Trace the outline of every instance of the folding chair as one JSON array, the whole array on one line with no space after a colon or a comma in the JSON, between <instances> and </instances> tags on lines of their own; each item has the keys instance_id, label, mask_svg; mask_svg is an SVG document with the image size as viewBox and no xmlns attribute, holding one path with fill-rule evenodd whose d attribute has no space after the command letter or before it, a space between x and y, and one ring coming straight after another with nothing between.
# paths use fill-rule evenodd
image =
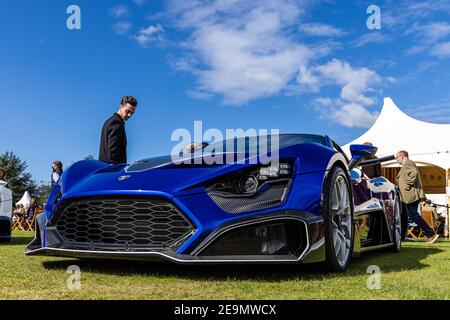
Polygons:
<instances>
[{"instance_id":1,"label":"folding chair","mask_svg":"<svg viewBox=\"0 0 450 320\"><path fill-rule=\"evenodd\" d=\"M11 221L11 230L15 230L16 228L17 223L17 219L16 215L13 214Z\"/></svg>"},{"instance_id":2,"label":"folding chair","mask_svg":"<svg viewBox=\"0 0 450 320\"><path fill-rule=\"evenodd\" d=\"M436 224L435 221L433 213L433 207L423 207L421 214L421 215L424 220L435 233L437 232Z\"/></svg>"},{"instance_id":3,"label":"folding chair","mask_svg":"<svg viewBox=\"0 0 450 320\"><path fill-rule=\"evenodd\" d=\"M434 218L433 211L435 208L427 205L423 205L421 208L420 213L421 217L434 232L437 232L437 230ZM415 240L419 240L419 238L423 238L426 237L425 233L422 229L418 227L418 225L410 221L409 221L408 225L407 234Z\"/></svg>"},{"instance_id":4,"label":"folding chair","mask_svg":"<svg viewBox=\"0 0 450 320\"><path fill-rule=\"evenodd\" d=\"M19 217L13 222L12 226L12 230L17 231L26 231L25 228L25 221L24 223L25 218L21 217Z\"/></svg>"},{"instance_id":5,"label":"folding chair","mask_svg":"<svg viewBox=\"0 0 450 320\"><path fill-rule=\"evenodd\" d=\"M425 235L422 229L420 229L416 223L409 221L408 220L407 235L408 236L409 236L415 240L420 240L418 239L425 236Z\"/></svg>"},{"instance_id":6,"label":"folding chair","mask_svg":"<svg viewBox=\"0 0 450 320\"><path fill-rule=\"evenodd\" d=\"M25 219L25 225L26 223L25 229L26 227L27 231L35 231L35 224L36 216L42 211L36 208L33 214L32 219L30 220Z\"/></svg>"}]
</instances>

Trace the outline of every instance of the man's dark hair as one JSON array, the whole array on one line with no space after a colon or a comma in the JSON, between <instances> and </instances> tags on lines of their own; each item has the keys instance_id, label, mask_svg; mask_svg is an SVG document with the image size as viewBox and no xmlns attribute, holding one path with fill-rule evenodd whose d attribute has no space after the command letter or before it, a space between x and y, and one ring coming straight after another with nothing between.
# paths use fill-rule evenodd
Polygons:
<instances>
[{"instance_id":1,"label":"man's dark hair","mask_svg":"<svg viewBox=\"0 0 450 320\"><path fill-rule=\"evenodd\" d=\"M57 160L55 160L54 162L53 160L53 164L55 164L57 168L57 169L61 170L63 169L63 165L61 161Z\"/></svg>"},{"instance_id":2,"label":"man's dark hair","mask_svg":"<svg viewBox=\"0 0 450 320\"><path fill-rule=\"evenodd\" d=\"M403 155L405 157L409 158L409 153L407 151L403 150L399 151L398 153Z\"/></svg>"},{"instance_id":3,"label":"man's dark hair","mask_svg":"<svg viewBox=\"0 0 450 320\"><path fill-rule=\"evenodd\" d=\"M123 96L121 100L120 106L121 105L125 106L128 103L136 107L138 103L136 99L132 96Z\"/></svg>"}]
</instances>

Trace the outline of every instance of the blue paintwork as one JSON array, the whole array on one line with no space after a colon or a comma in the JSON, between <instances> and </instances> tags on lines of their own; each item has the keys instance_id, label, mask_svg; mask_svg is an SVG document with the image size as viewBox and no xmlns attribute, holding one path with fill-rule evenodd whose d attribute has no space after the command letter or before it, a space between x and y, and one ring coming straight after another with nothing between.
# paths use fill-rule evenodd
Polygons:
<instances>
[{"instance_id":1,"label":"blue paintwork","mask_svg":"<svg viewBox=\"0 0 450 320\"><path fill-rule=\"evenodd\" d=\"M292 209L303 210L320 220L321 219L320 206L322 187L326 170L332 162L337 151L332 148L330 141L330 146L326 146L315 143L307 143L295 145L284 148L279 151L280 162L287 159L294 160L294 177L288 195L282 205L268 209L240 214L231 214L224 211L214 203L205 191L205 187L211 180L230 173L247 168L253 165L248 163L240 164L235 163L216 166L206 166L186 168L177 168L170 164L165 165L139 172L127 172L125 165L112 165L93 160L77 162L65 171L61 179L61 183L56 185L51 192L45 211L47 220L51 218L59 202L53 203L61 187L63 196L59 201L70 198L104 195L126 195L157 196L167 198L177 205L191 220L196 226L197 231L176 252L180 254L188 254L213 231L225 223L235 220L258 215L262 215L286 209ZM124 175L130 175L128 179L121 181L117 178ZM45 245L45 229L44 231L43 247Z\"/></svg>"},{"instance_id":2,"label":"blue paintwork","mask_svg":"<svg viewBox=\"0 0 450 320\"><path fill-rule=\"evenodd\" d=\"M371 180L371 183L375 185L374 186L378 187L383 185L387 183L387 180L386 179L382 177L377 177L379 178L375 178Z\"/></svg>"},{"instance_id":3,"label":"blue paintwork","mask_svg":"<svg viewBox=\"0 0 450 320\"><path fill-rule=\"evenodd\" d=\"M353 144L355 145L350 145L350 152L352 156L352 160L357 161L359 161L365 158L375 155L378 149L378 148L374 146L365 145Z\"/></svg>"}]
</instances>

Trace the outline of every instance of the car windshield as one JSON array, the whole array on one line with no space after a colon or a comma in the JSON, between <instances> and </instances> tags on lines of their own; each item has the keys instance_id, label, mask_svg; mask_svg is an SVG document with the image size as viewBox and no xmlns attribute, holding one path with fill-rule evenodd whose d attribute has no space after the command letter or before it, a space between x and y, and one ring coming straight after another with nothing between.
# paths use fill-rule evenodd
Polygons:
<instances>
[{"instance_id":1,"label":"car windshield","mask_svg":"<svg viewBox=\"0 0 450 320\"><path fill-rule=\"evenodd\" d=\"M273 143L276 147L276 140L278 137L278 142L279 148L284 148L298 144L307 143L316 143L326 145L326 141L324 136L308 134L282 134L280 135L257 136L229 139L213 143L202 149L197 150L191 154L185 155L185 158L188 158L217 153L228 152L247 153L251 154L260 153L264 153L270 151ZM167 156L152 157L135 162L129 165L126 170L127 172L140 171L146 170L167 164L172 163L172 155L165 155Z\"/></svg>"},{"instance_id":2,"label":"car windshield","mask_svg":"<svg viewBox=\"0 0 450 320\"><path fill-rule=\"evenodd\" d=\"M244 137L240 138L240 137L221 141L213 143L202 149L196 150L193 155L223 152L232 152L255 153L270 151L273 143L275 148L278 140L279 148L285 148L293 145L305 143L316 143L325 145L325 138L324 136L308 134L282 134L278 135L267 135Z\"/></svg>"}]
</instances>

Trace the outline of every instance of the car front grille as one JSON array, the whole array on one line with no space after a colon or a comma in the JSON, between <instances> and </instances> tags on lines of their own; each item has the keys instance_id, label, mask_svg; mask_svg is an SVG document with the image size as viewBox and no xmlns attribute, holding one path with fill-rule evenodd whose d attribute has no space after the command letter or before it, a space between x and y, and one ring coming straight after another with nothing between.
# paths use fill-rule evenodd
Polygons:
<instances>
[{"instance_id":1,"label":"car front grille","mask_svg":"<svg viewBox=\"0 0 450 320\"><path fill-rule=\"evenodd\" d=\"M62 205L56 220L55 227L63 238L63 246L66 248L92 250L132 251L146 251L161 250L171 247L176 247L194 231L193 225L173 204L165 200L157 199L103 199L82 199L74 200Z\"/></svg>"}]
</instances>

